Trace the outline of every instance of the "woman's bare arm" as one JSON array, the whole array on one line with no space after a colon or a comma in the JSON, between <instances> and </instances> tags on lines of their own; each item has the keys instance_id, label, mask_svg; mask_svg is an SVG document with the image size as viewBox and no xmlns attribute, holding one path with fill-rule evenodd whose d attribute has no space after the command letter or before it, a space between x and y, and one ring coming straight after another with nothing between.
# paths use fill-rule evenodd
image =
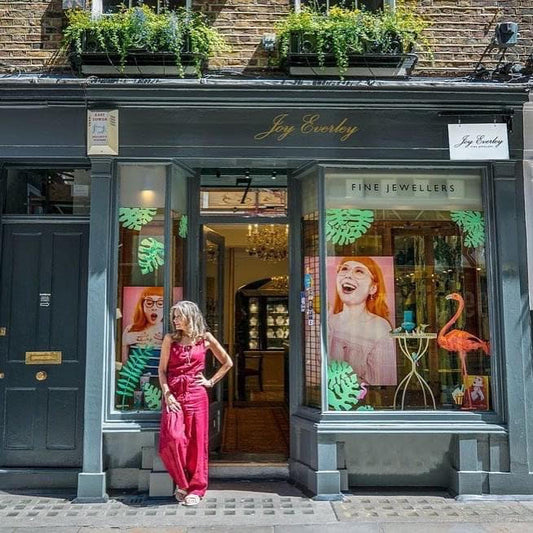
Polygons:
<instances>
[{"instance_id":1,"label":"woman's bare arm","mask_svg":"<svg viewBox=\"0 0 533 533\"><path fill-rule=\"evenodd\" d=\"M220 368L217 371L208 381L210 386L214 386L217 382L221 380L232 367L233 363L228 353L213 335L208 332L205 338L208 343L208 347L212 352L216 358L221 364Z\"/></svg>"}]
</instances>

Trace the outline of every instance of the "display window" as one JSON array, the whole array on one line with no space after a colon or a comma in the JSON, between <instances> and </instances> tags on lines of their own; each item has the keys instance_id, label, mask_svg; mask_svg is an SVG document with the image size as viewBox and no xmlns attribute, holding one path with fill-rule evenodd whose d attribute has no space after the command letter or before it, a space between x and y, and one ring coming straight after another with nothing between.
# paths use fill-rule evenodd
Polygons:
<instances>
[{"instance_id":1,"label":"display window","mask_svg":"<svg viewBox=\"0 0 533 533\"><path fill-rule=\"evenodd\" d=\"M158 368L160 352L170 306L183 298L184 242L187 231L187 220L185 209L184 181L177 176L168 179L169 169L165 166L124 165L120 169L120 203L118 211L118 278L115 371L115 408L120 411L156 411L160 409L162 396L158 380ZM166 206L170 195L170 209Z\"/></svg>"},{"instance_id":2,"label":"display window","mask_svg":"<svg viewBox=\"0 0 533 533\"><path fill-rule=\"evenodd\" d=\"M327 280L328 409L339 411L394 409L434 409L487 410L491 408L491 358L485 249L485 228L481 189L481 176L477 172L399 171L328 169L325 178L326 203L325 226L327 253L325 269Z\"/></svg>"}]
</instances>

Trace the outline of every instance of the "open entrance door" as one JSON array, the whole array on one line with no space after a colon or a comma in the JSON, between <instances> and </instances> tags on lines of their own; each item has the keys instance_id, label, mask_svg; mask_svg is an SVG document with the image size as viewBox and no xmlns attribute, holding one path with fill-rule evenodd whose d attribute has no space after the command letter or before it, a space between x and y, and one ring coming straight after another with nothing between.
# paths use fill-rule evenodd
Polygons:
<instances>
[{"instance_id":1,"label":"open entrance door","mask_svg":"<svg viewBox=\"0 0 533 533\"><path fill-rule=\"evenodd\" d=\"M289 454L288 399L288 340L289 334L287 224L255 223L217 223L204 228L202 290L208 322L212 330L227 347L235 365L212 404L212 448L212 459L236 463L249 462L276 463L285 462ZM220 415L222 423L221 429L217 424ZM222 412L222 398L226 409Z\"/></svg>"},{"instance_id":2,"label":"open entrance door","mask_svg":"<svg viewBox=\"0 0 533 533\"><path fill-rule=\"evenodd\" d=\"M202 282L200 286L201 306L211 333L224 345L224 281L225 249L224 237L212 230L204 226L201 253L201 278ZM223 382L219 382L210 393L210 410L209 449L214 450L220 447L222 439L223 399ZM216 361L213 355L209 356L206 363L206 376L214 375L216 365Z\"/></svg>"}]
</instances>

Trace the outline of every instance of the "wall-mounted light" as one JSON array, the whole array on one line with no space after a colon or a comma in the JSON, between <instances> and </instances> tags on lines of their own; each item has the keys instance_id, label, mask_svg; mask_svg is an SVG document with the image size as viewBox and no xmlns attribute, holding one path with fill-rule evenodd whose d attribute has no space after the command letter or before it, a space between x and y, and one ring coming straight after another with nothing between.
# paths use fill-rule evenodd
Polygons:
<instances>
[{"instance_id":1,"label":"wall-mounted light","mask_svg":"<svg viewBox=\"0 0 533 533\"><path fill-rule=\"evenodd\" d=\"M271 179L274 180L276 180L277 176L277 171L273 170L271 175Z\"/></svg>"}]
</instances>

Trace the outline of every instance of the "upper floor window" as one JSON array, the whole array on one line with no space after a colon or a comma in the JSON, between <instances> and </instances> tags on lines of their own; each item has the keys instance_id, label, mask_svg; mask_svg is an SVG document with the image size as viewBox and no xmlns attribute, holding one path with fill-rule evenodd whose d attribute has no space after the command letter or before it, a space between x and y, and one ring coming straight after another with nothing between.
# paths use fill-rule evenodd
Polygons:
<instances>
[{"instance_id":1,"label":"upper floor window","mask_svg":"<svg viewBox=\"0 0 533 533\"><path fill-rule=\"evenodd\" d=\"M165 10L174 10L181 7L190 8L191 6L192 0L93 0L92 4L94 13L101 13L108 14L118 12L122 6L133 7L140 5L148 5L158 13Z\"/></svg>"},{"instance_id":2,"label":"upper floor window","mask_svg":"<svg viewBox=\"0 0 533 533\"><path fill-rule=\"evenodd\" d=\"M395 0L295 0L295 7L297 11L301 6L305 5L316 8L325 9L327 10L332 7L336 6L351 9L364 9L368 11L375 11L384 9L385 5L394 8Z\"/></svg>"}]
</instances>

